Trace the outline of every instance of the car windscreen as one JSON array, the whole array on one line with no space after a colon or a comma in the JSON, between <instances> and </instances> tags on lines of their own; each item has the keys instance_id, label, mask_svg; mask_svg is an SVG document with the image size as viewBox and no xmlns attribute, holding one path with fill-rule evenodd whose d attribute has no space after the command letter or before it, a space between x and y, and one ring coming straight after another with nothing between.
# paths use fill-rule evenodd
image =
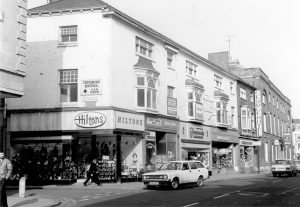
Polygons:
<instances>
[{"instance_id":1,"label":"car windscreen","mask_svg":"<svg viewBox=\"0 0 300 207\"><path fill-rule=\"evenodd\" d=\"M166 163L162 164L162 166L158 169L161 170L180 170L182 167L182 163L180 162L169 162L171 163Z\"/></svg>"},{"instance_id":2,"label":"car windscreen","mask_svg":"<svg viewBox=\"0 0 300 207\"><path fill-rule=\"evenodd\" d=\"M287 160L277 160L276 159L275 164L289 164Z\"/></svg>"}]
</instances>

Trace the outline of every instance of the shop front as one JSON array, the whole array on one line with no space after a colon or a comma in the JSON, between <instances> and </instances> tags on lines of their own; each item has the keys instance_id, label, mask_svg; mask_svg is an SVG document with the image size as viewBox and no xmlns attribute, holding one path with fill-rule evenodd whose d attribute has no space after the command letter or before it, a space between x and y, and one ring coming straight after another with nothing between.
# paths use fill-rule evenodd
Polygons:
<instances>
[{"instance_id":1,"label":"shop front","mask_svg":"<svg viewBox=\"0 0 300 207\"><path fill-rule=\"evenodd\" d=\"M144 121L144 115L111 110L98 110L96 111L76 111L33 113L19 113L11 114L10 119L10 138L12 159L14 166L13 176L16 179L25 174L27 175L29 182L52 182L73 181L86 178L87 168L92 159L97 158L99 178L102 182L120 182L121 179L130 180L129 178L138 178L140 172L144 172L145 160L143 156L143 137L145 128Z\"/></svg>"},{"instance_id":2,"label":"shop front","mask_svg":"<svg viewBox=\"0 0 300 207\"><path fill-rule=\"evenodd\" d=\"M240 173L252 173L257 172L259 166L258 165L258 153L257 155L258 148L261 144L259 141L255 140L248 139L244 138L240 138L239 140L240 150Z\"/></svg>"},{"instance_id":3,"label":"shop front","mask_svg":"<svg viewBox=\"0 0 300 207\"><path fill-rule=\"evenodd\" d=\"M236 131L233 131L225 129L215 128L211 128L212 140L212 172L213 174L222 173L230 173L237 172L239 167L238 158L238 135Z\"/></svg>"},{"instance_id":4,"label":"shop front","mask_svg":"<svg viewBox=\"0 0 300 207\"><path fill-rule=\"evenodd\" d=\"M211 142L209 134L210 134L209 129L210 128L199 124L181 122L180 125L180 159L183 160L198 160L202 162L205 167L206 167L209 171L211 175L211 168L212 170L211 161L211 154L210 156L211 148Z\"/></svg>"},{"instance_id":5,"label":"shop front","mask_svg":"<svg viewBox=\"0 0 300 207\"><path fill-rule=\"evenodd\" d=\"M145 125L146 131L145 142L146 162L145 167L145 171L155 171L160 167L162 163L177 159L177 140L178 120L172 119L156 116L147 115L145 118Z\"/></svg>"}]
</instances>

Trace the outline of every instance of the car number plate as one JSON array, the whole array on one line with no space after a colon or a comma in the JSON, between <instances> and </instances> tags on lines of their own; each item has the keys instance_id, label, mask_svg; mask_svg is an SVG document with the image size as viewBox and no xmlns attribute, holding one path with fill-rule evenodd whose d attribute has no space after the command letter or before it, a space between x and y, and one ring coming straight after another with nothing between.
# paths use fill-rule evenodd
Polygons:
<instances>
[{"instance_id":1,"label":"car number plate","mask_svg":"<svg viewBox=\"0 0 300 207\"><path fill-rule=\"evenodd\" d=\"M158 182L149 182L149 185L158 185L160 183Z\"/></svg>"}]
</instances>

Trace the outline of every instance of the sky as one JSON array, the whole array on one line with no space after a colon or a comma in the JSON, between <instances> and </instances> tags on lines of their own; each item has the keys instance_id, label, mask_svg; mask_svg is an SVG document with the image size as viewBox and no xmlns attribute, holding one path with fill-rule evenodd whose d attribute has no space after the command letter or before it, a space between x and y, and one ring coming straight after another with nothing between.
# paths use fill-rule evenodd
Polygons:
<instances>
[{"instance_id":1,"label":"sky","mask_svg":"<svg viewBox=\"0 0 300 207\"><path fill-rule=\"evenodd\" d=\"M253 67L260 67L267 75L276 87L287 97L291 100L292 108L292 115L294 119L300 119L300 93L297 84L300 79L300 0L290 0L286 1L280 0L103 0L107 3L137 20L143 23L162 34L181 44L205 58L208 58L208 53L224 51L229 51L229 36L230 38L230 55L233 60L238 59L241 65L248 68Z\"/></svg>"}]
</instances>

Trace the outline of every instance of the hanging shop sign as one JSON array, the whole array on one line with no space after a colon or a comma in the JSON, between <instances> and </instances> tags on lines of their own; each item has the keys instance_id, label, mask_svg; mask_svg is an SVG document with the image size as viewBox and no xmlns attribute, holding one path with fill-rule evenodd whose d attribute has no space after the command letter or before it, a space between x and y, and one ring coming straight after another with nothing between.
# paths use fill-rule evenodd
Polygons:
<instances>
[{"instance_id":1,"label":"hanging shop sign","mask_svg":"<svg viewBox=\"0 0 300 207\"><path fill-rule=\"evenodd\" d=\"M274 145L277 146L279 145L279 140L274 140Z\"/></svg>"},{"instance_id":2,"label":"hanging shop sign","mask_svg":"<svg viewBox=\"0 0 300 207\"><path fill-rule=\"evenodd\" d=\"M130 130L143 131L145 130L144 117L143 115L129 113L116 111L115 114L115 125L117 129L126 129Z\"/></svg>"},{"instance_id":3,"label":"hanging shop sign","mask_svg":"<svg viewBox=\"0 0 300 207\"><path fill-rule=\"evenodd\" d=\"M156 139L156 133L152 131L146 131L145 134L145 139L151 141L155 141Z\"/></svg>"},{"instance_id":4,"label":"hanging shop sign","mask_svg":"<svg viewBox=\"0 0 300 207\"><path fill-rule=\"evenodd\" d=\"M240 139L239 141L240 145L247 146L261 146L261 141L246 140Z\"/></svg>"},{"instance_id":5,"label":"hanging shop sign","mask_svg":"<svg viewBox=\"0 0 300 207\"><path fill-rule=\"evenodd\" d=\"M95 128L100 126L104 124L106 120L106 118L102 113L96 112L84 112L75 116L74 121L77 126L84 128Z\"/></svg>"}]
</instances>

